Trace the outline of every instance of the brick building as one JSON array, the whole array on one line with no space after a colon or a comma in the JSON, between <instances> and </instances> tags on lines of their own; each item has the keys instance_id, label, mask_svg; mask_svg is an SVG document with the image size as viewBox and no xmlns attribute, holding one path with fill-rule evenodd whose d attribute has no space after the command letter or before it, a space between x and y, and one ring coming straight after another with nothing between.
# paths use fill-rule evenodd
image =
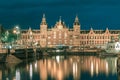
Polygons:
<instances>
[{"instance_id":1,"label":"brick building","mask_svg":"<svg viewBox=\"0 0 120 80\"><path fill-rule=\"evenodd\" d=\"M75 20L73 24L73 28L71 29L67 26L65 24L61 19L61 17L56 23L53 27L49 29L46 21L45 15L44 14L41 22L40 25L40 30L38 29L39 30L34 30L33 28L33 31L30 27L28 30L22 30L22 35L21 37L22 43L32 44L33 43L39 44L42 47L52 47L58 45L75 46L84 46L93 47L102 46L110 41L111 41L111 37L113 37L116 41L118 38L118 36L120 32L120 30L109 30L107 27L106 30L93 30L92 28L89 30L81 30L81 26L77 15L75 18Z\"/></svg>"}]
</instances>

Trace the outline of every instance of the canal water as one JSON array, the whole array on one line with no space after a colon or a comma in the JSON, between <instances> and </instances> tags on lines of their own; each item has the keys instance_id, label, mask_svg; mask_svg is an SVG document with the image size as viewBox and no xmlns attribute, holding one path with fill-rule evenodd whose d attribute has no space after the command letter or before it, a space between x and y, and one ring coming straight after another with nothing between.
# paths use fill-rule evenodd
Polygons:
<instances>
[{"instance_id":1,"label":"canal water","mask_svg":"<svg viewBox=\"0 0 120 80\"><path fill-rule=\"evenodd\" d=\"M14 64L16 63L0 63L0 80L119 80L119 74L117 72L117 57L107 57L89 56L83 56L71 55L69 56L56 56L46 57L42 57L38 59L28 60L26 60L20 63Z\"/></svg>"}]
</instances>

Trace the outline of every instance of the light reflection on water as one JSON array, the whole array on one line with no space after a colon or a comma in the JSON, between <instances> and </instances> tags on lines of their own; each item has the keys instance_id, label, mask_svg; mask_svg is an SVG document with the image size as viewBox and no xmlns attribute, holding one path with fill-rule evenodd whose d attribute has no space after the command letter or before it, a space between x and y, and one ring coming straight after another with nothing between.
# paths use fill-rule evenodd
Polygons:
<instances>
[{"instance_id":1,"label":"light reflection on water","mask_svg":"<svg viewBox=\"0 0 120 80\"><path fill-rule=\"evenodd\" d=\"M51 57L45 57L38 60L28 61L27 60L19 64L2 64L1 62L0 69L0 80L97 80L95 79L104 80L116 80L118 79L117 68L117 57L113 57L101 58L94 56L55 56Z\"/></svg>"}]
</instances>

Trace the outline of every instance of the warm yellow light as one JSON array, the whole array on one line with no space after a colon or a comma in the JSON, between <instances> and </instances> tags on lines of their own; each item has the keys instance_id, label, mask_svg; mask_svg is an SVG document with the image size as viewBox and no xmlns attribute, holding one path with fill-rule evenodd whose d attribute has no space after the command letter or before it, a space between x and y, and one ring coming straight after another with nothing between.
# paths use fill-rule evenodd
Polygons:
<instances>
[{"instance_id":1,"label":"warm yellow light","mask_svg":"<svg viewBox=\"0 0 120 80\"><path fill-rule=\"evenodd\" d=\"M16 33L16 30L13 30L13 33Z\"/></svg>"}]
</instances>

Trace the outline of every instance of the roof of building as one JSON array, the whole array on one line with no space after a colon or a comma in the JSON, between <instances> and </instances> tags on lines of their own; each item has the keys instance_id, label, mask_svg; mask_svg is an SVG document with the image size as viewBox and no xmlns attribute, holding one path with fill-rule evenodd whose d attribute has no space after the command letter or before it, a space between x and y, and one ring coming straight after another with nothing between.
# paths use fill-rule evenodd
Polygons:
<instances>
[{"instance_id":1,"label":"roof of building","mask_svg":"<svg viewBox=\"0 0 120 80\"><path fill-rule=\"evenodd\" d=\"M96 34L103 34L107 31L105 30L94 30L92 31ZM109 33L114 34L120 34L120 30L109 30ZM80 33L82 34L86 34L90 33L91 30L81 30ZM40 30L34 30L36 29L30 31L34 32L32 33L40 33ZM22 30L22 33L27 33L29 31L27 30ZM69 29L69 31L75 31L73 29ZM52 31L52 29L48 29L48 31Z\"/></svg>"}]
</instances>

